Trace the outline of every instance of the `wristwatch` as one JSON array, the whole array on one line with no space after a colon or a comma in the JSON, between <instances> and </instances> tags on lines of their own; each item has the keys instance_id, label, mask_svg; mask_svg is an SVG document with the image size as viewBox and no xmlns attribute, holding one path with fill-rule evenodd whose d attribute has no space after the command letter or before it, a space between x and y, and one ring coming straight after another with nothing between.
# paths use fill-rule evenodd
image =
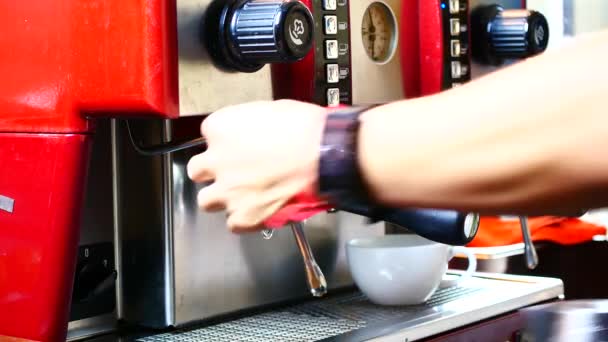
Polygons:
<instances>
[{"instance_id":1,"label":"wristwatch","mask_svg":"<svg viewBox=\"0 0 608 342\"><path fill-rule=\"evenodd\" d=\"M475 237L479 224L479 215L475 213L461 213L457 211L428 208L416 208L390 207L377 202L371 196L366 182L362 176L357 151L360 122L359 117L372 106L365 107L353 107L337 110L328 114L326 121L321 144L318 172L319 195L323 197L333 209L358 215L366 218L368 225L382 221L406 228L410 231L432 241L450 245L466 245Z\"/></svg>"},{"instance_id":2,"label":"wristwatch","mask_svg":"<svg viewBox=\"0 0 608 342\"><path fill-rule=\"evenodd\" d=\"M359 121L360 115L376 105L362 106L342 108L331 112L327 115L321 143L318 174L319 195L336 204L354 201L363 202L368 202L368 193L362 177L357 156Z\"/></svg>"}]
</instances>

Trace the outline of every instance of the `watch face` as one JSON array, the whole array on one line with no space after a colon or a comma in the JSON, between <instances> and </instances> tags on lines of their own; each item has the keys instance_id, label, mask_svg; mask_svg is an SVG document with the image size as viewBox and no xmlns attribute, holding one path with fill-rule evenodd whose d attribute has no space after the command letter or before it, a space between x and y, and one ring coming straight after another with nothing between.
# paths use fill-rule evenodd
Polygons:
<instances>
[{"instance_id":1,"label":"watch face","mask_svg":"<svg viewBox=\"0 0 608 342\"><path fill-rule=\"evenodd\" d=\"M362 36L363 44L368 56L375 62L380 63L387 62L393 55L395 49L397 32L396 34L397 27L395 17L393 13L389 7L383 3L379 2L374 2L365 10L362 22Z\"/></svg>"}]
</instances>

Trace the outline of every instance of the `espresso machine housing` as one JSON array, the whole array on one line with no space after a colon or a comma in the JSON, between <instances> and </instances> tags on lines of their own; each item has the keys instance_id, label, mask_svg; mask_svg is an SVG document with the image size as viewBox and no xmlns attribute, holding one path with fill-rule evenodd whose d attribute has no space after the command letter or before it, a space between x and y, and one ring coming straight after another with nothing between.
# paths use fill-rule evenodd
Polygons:
<instances>
[{"instance_id":1,"label":"espresso machine housing","mask_svg":"<svg viewBox=\"0 0 608 342\"><path fill-rule=\"evenodd\" d=\"M114 328L117 320L154 328L180 326L240 311L310 296L292 233L279 229L269 241L256 234L237 236L226 231L224 214L201 213L196 206L196 194L202 187L189 181L184 168L189 158L202 150L196 148L157 156L143 155L135 148L197 138L204 115L229 105L251 101L289 98L327 106L373 104L432 94L468 81L477 68L470 55L469 10L484 2L396 0L375 1L302 1L314 19L312 50L300 59L293 47L278 46L279 53L261 57L244 46L231 46L228 50L237 61L237 70L219 66L208 45L213 38L205 27L212 20L209 0L105 1L41 1L35 7L23 1L0 13L1 45L7 53L0 55L0 71L5 76L0 97L0 165L9 165L0 169L0 289L0 336L11 336L41 341L63 341L69 321L69 339L76 339ZM385 234L384 223L369 225L365 217L341 211L320 214L305 222L306 234L331 291L353 285L345 260L344 244L349 238ZM377 24L388 28L387 44L371 47L364 34L370 27L363 17L377 13L383 18ZM237 1L243 5L282 6L283 1ZM507 8L521 8L521 1L495 1ZM450 33L455 18L461 22L458 32ZM455 39L459 41L460 49L453 49Z\"/></svg>"},{"instance_id":2,"label":"espresso machine housing","mask_svg":"<svg viewBox=\"0 0 608 342\"><path fill-rule=\"evenodd\" d=\"M213 20L207 16L218 14L211 1L177 0L177 9L180 118L176 120L129 120L135 139L153 145L169 141L182 141L197 137L202 113L208 113L223 107L248 101L287 98L318 103L325 106L379 103L427 95L451 88L470 80L470 69L475 72L484 66L471 58L468 26L470 9L466 1L453 13L437 11L444 3L449 10L450 2L437 2L434 12L428 2L408 1L387 1L383 3L393 16L395 32L384 61L370 59L360 32L364 31L364 17L373 1L351 2L337 1L334 10L327 10L324 2L303 2L311 11L315 25L313 51L296 63L257 64L254 71L218 66L207 49L200 47L215 38L205 36L214 31L200 29ZM289 230L279 230L270 241L257 234L236 236L227 233L223 214L200 213L196 207L196 193L201 189L186 178L185 166L189 158L201 150L193 149L162 156L143 156L134 149L124 122L116 122L112 127L112 144L114 148L116 215L119 267L117 316L125 321L155 328L184 325L245 309L284 302L309 296L294 239ZM353 285L345 260L344 244L349 238L386 233L383 223L368 225L364 217L344 212L320 214L305 223L307 235L320 266L327 278L330 291ZM327 15L336 15L337 59L337 80L329 80L327 53L327 28L321 27ZM410 20L416 12L441 20L443 24L434 29L422 20ZM431 38L443 42L442 52L432 55ZM463 23L458 34L444 30L453 29L454 18ZM519 8L519 2L502 2L506 8ZM339 89L338 103L330 95L331 89ZM462 47L457 53L451 49L457 39ZM425 30L418 47L414 36ZM454 62L460 63L459 72L452 71ZM480 2L471 8L493 4ZM420 53L401 53L405 49ZM229 91L237 84L239 91Z\"/></svg>"}]
</instances>

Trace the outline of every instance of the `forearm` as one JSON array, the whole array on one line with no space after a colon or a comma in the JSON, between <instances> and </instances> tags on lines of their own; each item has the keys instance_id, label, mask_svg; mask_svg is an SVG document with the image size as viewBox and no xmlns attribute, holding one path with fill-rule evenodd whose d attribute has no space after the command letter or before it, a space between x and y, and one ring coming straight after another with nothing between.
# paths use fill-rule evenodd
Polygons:
<instances>
[{"instance_id":1,"label":"forearm","mask_svg":"<svg viewBox=\"0 0 608 342\"><path fill-rule=\"evenodd\" d=\"M608 65L604 62L608 52L608 35L604 33L580 42L559 53L549 53L497 72L458 88L433 96L390 104L370 111L362 119L359 153L363 175L376 199L386 204L472 210L490 213L539 213L571 211L592 206L608 205Z\"/></svg>"}]
</instances>

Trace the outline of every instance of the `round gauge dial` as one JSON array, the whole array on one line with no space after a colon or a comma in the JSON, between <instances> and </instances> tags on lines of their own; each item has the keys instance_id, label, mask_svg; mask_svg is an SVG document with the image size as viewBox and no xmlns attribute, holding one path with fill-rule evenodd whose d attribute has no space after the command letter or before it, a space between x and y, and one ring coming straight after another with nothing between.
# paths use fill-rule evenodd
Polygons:
<instances>
[{"instance_id":1,"label":"round gauge dial","mask_svg":"<svg viewBox=\"0 0 608 342\"><path fill-rule=\"evenodd\" d=\"M362 26L362 38L364 47L369 57L374 61L380 63L386 62L392 57L395 45L396 37L396 21L393 12L384 3L378 2L373 2L366 10L363 17Z\"/></svg>"}]
</instances>

